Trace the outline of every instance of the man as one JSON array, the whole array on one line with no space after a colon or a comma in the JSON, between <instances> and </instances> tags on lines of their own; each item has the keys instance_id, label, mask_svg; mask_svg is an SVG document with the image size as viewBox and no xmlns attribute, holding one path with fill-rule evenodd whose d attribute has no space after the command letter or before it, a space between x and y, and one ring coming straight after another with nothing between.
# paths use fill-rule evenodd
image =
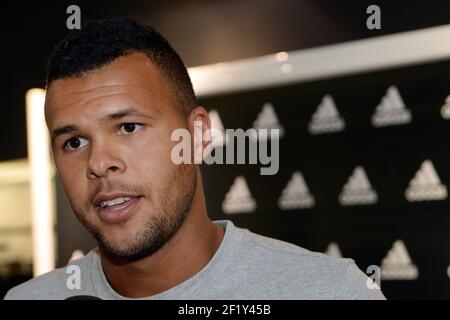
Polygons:
<instances>
[{"instance_id":1,"label":"man","mask_svg":"<svg viewBox=\"0 0 450 320\"><path fill-rule=\"evenodd\" d=\"M81 30L73 32L57 46L49 62L45 113L51 139L52 152L57 170L76 216L97 240L99 246L86 256L72 262L78 269L81 277L79 285L74 288L68 285L66 268L62 268L31 280L10 290L5 299L64 299L79 295L94 296L103 299L143 298L148 299L385 299L380 290L367 288L367 278L350 259L333 259L288 243L262 236L237 227L229 220L211 221L207 215L200 171L197 164L174 164L171 160L171 151L177 142L171 140L171 133L178 128L186 128L193 135L195 121L200 121L204 132L211 128L207 111L198 105L187 71L181 59L162 36L152 29L129 20L109 20L89 23ZM206 141L200 146L204 150L211 141Z\"/></svg>"}]
</instances>

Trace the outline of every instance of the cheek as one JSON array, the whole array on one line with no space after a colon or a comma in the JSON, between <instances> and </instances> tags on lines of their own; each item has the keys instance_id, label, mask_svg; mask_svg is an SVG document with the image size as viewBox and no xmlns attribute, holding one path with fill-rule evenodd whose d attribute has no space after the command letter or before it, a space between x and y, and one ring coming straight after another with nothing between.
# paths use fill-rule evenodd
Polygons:
<instances>
[{"instance_id":1,"label":"cheek","mask_svg":"<svg viewBox=\"0 0 450 320\"><path fill-rule=\"evenodd\" d=\"M74 163L64 162L55 162L56 166L58 169L58 175L69 199L74 205L79 205L78 203L85 197L88 190L87 186L85 185L85 181L86 181L84 172L81 167Z\"/></svg>"},{"instance_id":2,"label":"cheek","mask_svg":"<svg viewBox=\"0 0 450 320\"><path fill-rule=\"evenodd\" d=\"M126 150L127 166L135 167L146 172L157 173L153 171L163 171L169 169L173 164L171 157L172 148L176 145L176 142L172 142L170 138L172 133L168 129L154 128L146 136L127 143Z\"/></svg>"},{"instance_id":3,"label":"cheek","mask_svg":"<svg viewBox=\"0 0 450 320\"><path fill-rule=\"evenodd\" d=\"M165 178L171 170L172 165L169 156L169 162L165 155L164 151L159 148L152 147L152 149L142 149L131 154L127 158L127 172L125 175L129 178L136 179L136 181L143 185L148 186L154 185L157 189L160 183L164 183Z\"/></svg>"},{"instance_id":4,"label":"cheek","mask_svg":"<svg viewBox=\"0 0 450 320\"><path fill-rule=\"evenodd\" d=\"M147 188L151 193L155 194L164 189L177 166L171 161L172 142L169 134L169 139L151 139L147 141L141 141L133 146L129 145L126 152L126 159L127 171L126 175L137 183Z\"/></svg>"}]
</instances>

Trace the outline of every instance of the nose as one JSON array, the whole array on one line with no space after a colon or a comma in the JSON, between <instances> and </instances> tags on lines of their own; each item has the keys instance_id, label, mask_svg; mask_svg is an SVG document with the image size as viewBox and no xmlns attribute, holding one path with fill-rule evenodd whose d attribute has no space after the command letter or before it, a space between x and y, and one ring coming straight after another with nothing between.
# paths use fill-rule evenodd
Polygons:
<instances>
[{"instance_id":1,"label":"nose","mask_svg":"<svg viewBox=\"0 0 450 320\"><path fill-rule=\"evenodd\" d=\"M96 142L98 143L91 143L91 145L88 162L88 166L86 174L89 179L95 179L102 178L106 177L112 173L118 173L126 171L126 164L120 156L120 152L114 149L114 147L112 144L104 143Z\"/></svg>"}]
</instances>

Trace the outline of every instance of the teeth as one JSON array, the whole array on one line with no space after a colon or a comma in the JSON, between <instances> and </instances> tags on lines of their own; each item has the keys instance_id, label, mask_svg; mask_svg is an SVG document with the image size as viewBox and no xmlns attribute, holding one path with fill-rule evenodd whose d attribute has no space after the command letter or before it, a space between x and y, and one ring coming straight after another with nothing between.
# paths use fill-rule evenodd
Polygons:
<instances>
[{"instance_id":1,"label":"teeth","mask_svg":"<svg viewBox=\"0 0 450 320\"><path fill-rule=\"evenodd\" d=\"M101 207L104 208L115 205L121 204L132 199L131 197L119 197L117 198L105 201L102 201L100 204Z\"/></svg>"}]
</instances>

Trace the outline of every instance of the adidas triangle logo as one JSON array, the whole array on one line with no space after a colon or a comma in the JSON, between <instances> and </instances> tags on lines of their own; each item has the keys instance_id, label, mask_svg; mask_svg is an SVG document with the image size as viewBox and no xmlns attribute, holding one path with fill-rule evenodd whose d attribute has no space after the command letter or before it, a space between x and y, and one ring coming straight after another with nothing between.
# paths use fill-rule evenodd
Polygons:
<instances>
[{"instance_id":1,"label":"adidas triangle logo","mask_svg":"<svg viewBox=\"0 0 450 320\"><path fill-rule=\"evenodd\" d=\"M444 104L441 109L441 114L442 118L446 119L450 119L450 95L446 97L445 104Z\"/></svg>"},{"instance_id":2,"label":"adidas triangle logo","mask_svg":"<svg viewBox=\"0 0 450 320\"><path fill-rule=\"evenodd\" d=\"M263 105L261 112L258 114L257 119L253 122L253 127L257 132L257 137L253 132L251 136L253 140L259 139L266 140L271 136L271 129L278 129L278 138L282 138L284 135L284 128L281 124L275 112L274 107L270 102ZM261 129L267 129L267 132L259 130Z\"/></svg>"},{"instance_id":3,"label":"adidas triangle logo","mask_svg":"<svg viewBox=\"0 0 450 320\"><path fill-rule=\"evenodd\" d=\"M414 280L418 278L419 274L417 267L412 263L411 259L404 243L401 239L394 242L392 248L388 252L386 257L382 260L381 271L381 278L384 280Z\"/></svg>"},{"instance_id":4,"label":"adidas triangle logo","mask_svg":"<svg viewBox=\"0 0 450 320\"><path fill-rule=\"evenodd\" d=\"M375 112L372 117L372 122L373 126L378 127L385 126L406 124L411 122L411 113L406 107L396 86L392 86L387 89L387 93L382 99L380 103L376 108Z\"/></svg>"},{"instance_id":5,"label":"adidas triangle logo","mask_svg":"<svg viewBox=\"0 0 450 320\"><path fill-rule=\"evenodd\" d=\"M411 202L416 201L422 201L443 200L447 198L447 187L441 183L440 179L431 161L426 159L422 164L420 168L416 173L414 177L410 182L408 187L405 192L405 196L407 200Z\"/></svg>"},{"instance_id":6,"label":"adidas triangle logo","mask_svg":"<svg viewBox=\"0 0 450 320\"><path fill-rule=\"evenodd\" d=\"M345 128L345 122L341 117L338 111L333 99L331 95L325 95L316 110L312 116L311 120L308 125L308 130L310 134L318 134L343 131Z\"/></svg>"},{"instance_id":7,"label":"adidas triangle logo","mask_svg":"<svg viewBox=\"0 0 450 320\"><path fill-rule=\"evenodd\" d=\"M209 116L211 124L211 129L216 129L211 131L211 136L212 140L211 147L213 148L225 145L227 142L227 137L225 133L225 129L219 114L216 110L215 110L214 109L209 112Z\"/></svg>"},{"instance_id":8,"label":"adidas triangle logo","mask_svg":"<svg viewBox=\"0 0 450 320\"><path fill-rule=\"evenodd\" d=\"M230 214L245 213L254 212L256 208L256 203L251 194L247 185L245 178L239 175L234 181L227 194L222 204L222 209L225 214Z\"/></svg>"},{"instance_id":9,"label":"adidas triangle logo","mask_svg":"<svg viewBox=\"0 0 450 320\"><path fill-rule=\"evenodd\" d=\"M342 206L361 205L367 205L376 203L378 199L377 193L372 188L365 171L362 166L357 166L354 170L347 183L345 184L341 193L339 196L339 202Z\"/></svg>"},{"instance_id":10,"label":"adidas triangle logo","mask_svg":"<svg viewBox=\"0 0 450 320\"><path fill-rule=\"evenodd\" d=\"M314 197L310 193L302 174L299 172L295 172L292 176L287 185L283 190L281 195L278 201L279 208L283 210L296 209L310 208L314 206L315 202Z\"/></svg>"},{"instance_id":11,"label":"adidas triangle logo","mask_svg":"<svg viewBox=\"0 0 450 320\"><path fill-rule=\"evenodd\" d=\"M326 251L324 253L329 256L333 258L343 258L342 254L337 243L335 242L331 242L328 246Z\"/></svg>"}]
</instances>

